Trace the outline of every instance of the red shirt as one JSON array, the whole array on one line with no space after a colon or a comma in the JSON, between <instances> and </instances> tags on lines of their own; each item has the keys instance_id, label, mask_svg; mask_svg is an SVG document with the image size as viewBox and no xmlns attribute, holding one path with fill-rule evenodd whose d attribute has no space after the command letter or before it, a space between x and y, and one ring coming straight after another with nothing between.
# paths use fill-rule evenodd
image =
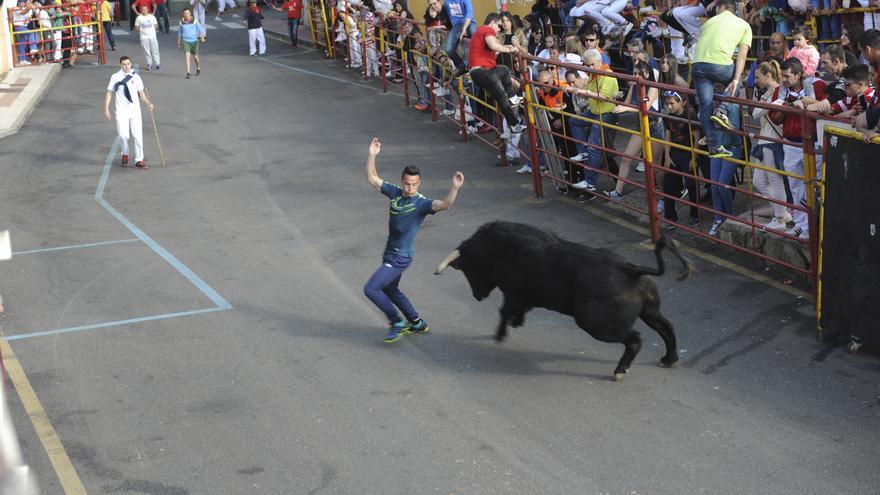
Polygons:
<instances>
[{"instance_id":1,"label":"red shirt","mask_svg":"<svg viewBox=\"0 0 880 495\"><path fill-rule=\"evenodd\" d=\"M136 0L130 5L136 8L137 13L140 14L141 6L148 6L148 12L151 13L154 11L155 7L154 8L155 3L154 0Z\"/></svg>"},{"instance_id":2,"label":"red shirt","mask_svg":"<svg viewBox=\"0 0 880 495\"><path fill-rule=\"evenodd\" d=\"M281 7L282 10L287 10L287 19L300 19L303 7L301 0L287 0Z\"/></svg>"},{"instance_id":3,"label":"red shirt","mask_svg":"<svg viewBox=\"0 0 880 495\"><path fill-rule=\"evenodd\" d=\"M496 67L496 55L487 45L485 39L489 36L497 36L495 31L490 25L485 25L478 28L471 39L469 48L468 63L469 67L480 67L490 69Z\"/></svg>"}]
</instances>

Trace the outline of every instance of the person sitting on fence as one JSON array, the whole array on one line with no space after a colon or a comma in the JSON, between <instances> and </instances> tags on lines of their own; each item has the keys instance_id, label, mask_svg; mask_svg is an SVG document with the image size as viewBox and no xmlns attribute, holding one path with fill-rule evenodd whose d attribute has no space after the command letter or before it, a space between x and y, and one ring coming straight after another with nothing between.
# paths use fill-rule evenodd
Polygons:
<instances>
[{"instance_id":1,"label":"person sitting on fence","mask_svg":"<svg viewBox=\"0 0 880 495\"><path fill-rule=\"evenodd\" d=\"M524 130L525 126L514 110L512 105L518 105L522 98L517 97L509 68L496 63L496 53L518 53L518 48L514 46L506 46L501 44L496 37L501 24L501 16L495 13L490 13L486 18L483 26L477 29L472 38L469 53L469 67L471 78L475 84L485 89L496 101L503 115L511 133L520 133ZM502 133L502 138L509 137L509 132L507 137Z\"/></svg>"},{"instance_id":2,"label":"person sitting on fence","mask_svg":"<svg viewBox=\"0 0 880 495\"><path fill-rule=\"evenodd\" d=\"M471 0L443 0L452 24L452 28L448 34L445 49L446 52L456 67L457 71L455 75L456 78L464 75L467 71L467 66L465 62L458 53L458 47L464 37L472 38L477 30L477 24L474 15L474 11Z\"/></svg>"},{"instance_id":3,"label":"person sitting on fence","mask_svg":"<svg viewBox=\"0 0 880 495\"><path fill-rule=\"evenodd\" d=\"M872 12L864 12L864 30L867 31L880 29L880 12L876 11ZM857 0L860 7L867 8L876 8L880 7L880 3L876 0Z\"/></svg>"},{"instance_id":4,"label":"person sitting on fence","mask_svg":"<svg viewBox=\"0 0 880 495\"><path fill-rule=\"evenodd\" d=\"M676 30L682 34L683 38L682 42L688 56L692 59L693 55L692 48L700 38L701 28L700 18L706 15L706 5L712 2L709 0L688 0L686 5L675 7L662 13L660 17L668 26ZM735 5L729 9L735 10Z\"/></svg>"},{"instance_id":5,"label":"person sitting on fence","mask_svg":"<svg viewBox=\"0 0 880 495\"><path fill-rule=\"evenodd\" d=\"M664 102L668 117L664 117L664 124L660 127L665 130L665 143L662 144L663 152L662 156L669 168L688 175L684 176L673 173L665 173L663 177L662 188L664 195L662 199L662 209L658 203L658 213L662 211L666 219L674 223L667 224L667 229L672 230L678 221L678 216L674 200L681 195L683 182L690 202L696 204L698 200L698 188L694 177L696 167L692 166L696 157L691 150L700 139L700 129L692 125L693 113L687 98L683 97L679 92L667 90L664 94ZM698 209L691 204L689 225L694 226L699 225ZM672 145L682 146L688 149L683 149Z\"/></svg>"},{"instance_id":6,"label":"person sitting on fence","mask_svg":"<svg viewBox=\"0 0 880 495\"><path fill-rule=\"evenodd\" d=\"M589 97L589 109L578 118L569 118L569 124L578 154L570 158L576 162L588 162L584 180L571 185L573 188L592 192L596 192L597 169L601 168L606 153L601 148L613 147L613 133L611 129L599 124L588 122L587 119L613 125L617 123L617 114L612 112L616 106L613 100L619 90L617 78L608 75L591 73L583 88L575 87L567 89L575 95ZM595 48L584 51L582 57L586 67L597 71L602 70L601 54ZM589 135L586 129L589 125Z\"/></svg>"},{"instance_id":7,"label":"person sitting on fence","mask_svg":"<svg viewBox=\"0 0 880 495\"><path fill-rule=\"evenodd\" d=\"M608 6L602 10L601 14L613 24L612 32L618 32L625 39L628 33L633 29L634 25L621 15L621 13L627 6L629 2L628 0L612 0Z\"/></svg>"}]
</instances>

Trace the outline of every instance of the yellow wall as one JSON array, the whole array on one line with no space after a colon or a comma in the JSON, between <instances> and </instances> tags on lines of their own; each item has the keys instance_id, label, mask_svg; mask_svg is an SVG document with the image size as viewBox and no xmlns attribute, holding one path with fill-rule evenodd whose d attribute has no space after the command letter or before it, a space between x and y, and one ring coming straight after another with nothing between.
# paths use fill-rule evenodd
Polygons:
<instances>
[{"instance_id":1,"label":"yellow wall","mask_svg":"<svg viewBox=\"0 0 880 495\"><path fill-rule=\"evenodd\" d=\"M481 25L486 15L492 12L496 12L496 0L471 0L474 7L476 21ZM511 13L520 15L522 17L529 13L535 0L508 0L508 9ZM408 3L409 8L416 20L423 21L424 17L424 13L427 7L427 0L409 0Z\"/></svg>"}]
</instances>

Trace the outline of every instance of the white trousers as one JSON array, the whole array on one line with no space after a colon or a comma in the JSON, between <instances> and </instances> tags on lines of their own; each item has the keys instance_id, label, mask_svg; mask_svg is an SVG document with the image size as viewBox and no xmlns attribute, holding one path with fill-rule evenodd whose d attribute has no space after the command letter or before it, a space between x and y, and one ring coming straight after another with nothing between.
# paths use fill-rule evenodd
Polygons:
<instances>
[{"instance_id":1,"label":"white trousers","mask_svg":"<svg viewBox=\"0 0 880 495\"><path fill-rule=\"evenodd\" d=\"M140 38L140 44L144 51L147 65L148 67L154 64L157 66L161 64L160 59L158 43L157 38Z\"/></svg>"},{"instance_id":2,"label":"white trousers","mask_svg":"<svg viewBox=\"0 0 880 495\"><path fill-rule=\"evenodd\" d=\"M776 173L757 168L753 170L753 182L755 186L762 195L771 199L785 201L786 197L784 186L783 176ZM775 168L775 158L772 149L765 147L763 150L763 159L762 166L769 168ZM785 205L771 202L775 218L784 218L786 211Z\"/></svg>"},{"instance_id":3,"label":"white trousers","mask_svg":"<svg viewBox=\"0 0 880 495\"><path fill-rule=\"evenodd\" d=\"M705 7L700 3L695 4L697 5L689 6L676 7L672 9L672 14L692 37L698 37L700 32L701 25L700 18L706 14Z\"/></svg>"},{"instance_id":4,"label":"white trousers","mask_svg":"<svg viewBox=\"0 0 880 495\"><path fill-rule=\"evenodd\" d=\"M785 171L798 176L803 177L804 173L804 156L802 148L783 144L784 160L784 167ZM793 204L803 206L806 196L806 190L804 181L790 176L788 176L789 184L792 195L792 200ZM798 227L807 232L809 231L809 223L807 213L801 210L793 209L792 214L796 229Z\"/></svg>"},{"instance_id":5,"label":"white trousers","mask_svg":"<svg viewBox=\"0 0 880 495\"><path fill-rule=\"evenodd\" d=\"M594 1L590 1L584 4L579 8L577 7L573 8L571 12L575 12L576 9L579 9L579 14L577 17L585 16L599 24L603 29L611 23L611 21L601 14L609 6L610 2L606 0L596 0Z\"/></svg>"},{"instance_id":6,"label":"white trousers","mask_svg":"<svg viewBox=\"0 0 880 495\"><path fill-rule=\"evenodd\" d=\"M602 10L602 15L617 25L624 25L628 22L620 13L625 7L629 0L614 0L609 6Z\"/></svg>"},{"instance_id":7,"label":"white trousers","mask_svg":"<svg viewBox=\"0 0 880 495\"><path fill-rule=\"evenodd\" d=\"M129 155L129 137L133 138L134 142L135 153L134 162L141 161L144 159L142 128L142 117L139 107L137 110L133 110L118 112L116 115L117 132L122 142L122 155Z\"/></svg>"},{"instance_id":8,"label":"white trousers","mask_svg":"<svg viewBox=\"0 0 880 495\"><path fill-rule=\"evenodd\" d=\"M201 3L195 4L192 8L193 15L194 21L198 23L204 27L206 24L206 12L205 5Z\"/></svg>"},{"instance_id":9,"label":"white trousers","mask_svg":"<svg viewBox=\"0 0 880 495\"><path fill-rule=\"evenodd\" d=\"M266 53L266 43L262 27L254 29L248 29L249 47L249 54L254 56L257 52L256 43L259 42L259 54L262 55Z\"/></svg>"},{"instance_id":10,"label":"white trousers","mask_svg":"<svg viewBox=\"0 0 880 495\"><path fill-rule=\"evenodd\" d=\"M227 6L231 8L235 8L236 6L234 0L218 0L218 14L222 14L225 10Z\"/></svg>"},{"instance_id":11,"label":"white trousers","mask_svg":"<svg viewBox=\"0 0 880 495\"><path fill-rule=\"evenodd\" d=\"M57 61L61 60L62 56L62 33L59 29L53 32L54 44L54 60Z\"/></svg>"}]
</instances>

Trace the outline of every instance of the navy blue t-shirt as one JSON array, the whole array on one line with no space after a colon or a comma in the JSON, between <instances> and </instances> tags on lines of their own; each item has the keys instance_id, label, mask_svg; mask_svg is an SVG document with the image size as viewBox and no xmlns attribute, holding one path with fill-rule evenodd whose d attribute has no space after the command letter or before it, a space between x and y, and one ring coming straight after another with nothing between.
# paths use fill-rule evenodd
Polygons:
<instances>
[{"instance_id":1,"label":"navy blue t-shirt","mask_svg":"<svg viewBox=\"0 0 880 495\"><path fill-rule=\"evenodd\" d=\"M410 197L404 197L402 189L397 185L383 181L380 192L390 199L389 235L384 255L392 253L412 257L414 253L414 241L417 233L426 215L433 214L432 205L433 200L420 194Z\"/></svg>"}]
</instances>

